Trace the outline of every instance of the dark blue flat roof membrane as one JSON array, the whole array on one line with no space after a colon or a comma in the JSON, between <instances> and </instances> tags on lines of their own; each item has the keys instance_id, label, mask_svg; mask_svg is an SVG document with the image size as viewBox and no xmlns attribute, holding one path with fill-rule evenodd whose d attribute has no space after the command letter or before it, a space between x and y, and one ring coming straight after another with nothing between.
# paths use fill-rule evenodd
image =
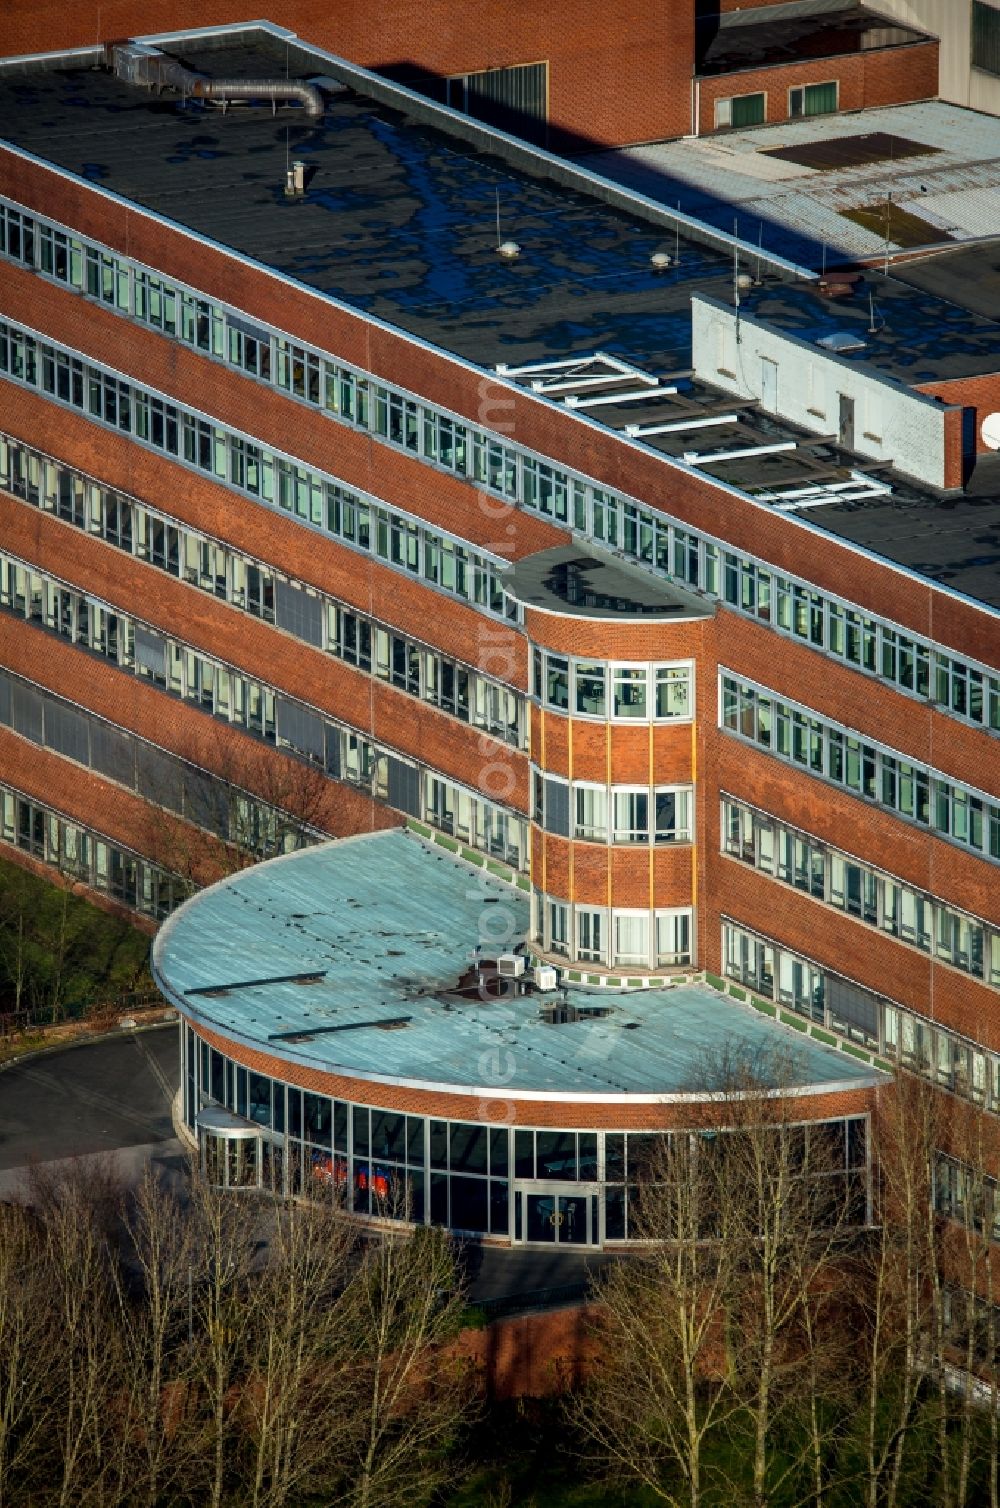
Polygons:
<instances>
[{"instance_id":1,"label":"dark blue flat roof membrane","mask_svg":"<svg viewBox=\"0 0 1000 1508\"><path fill-rule=\"evenodd\" d=\"M652 369L688 356L689 289L697 285L719 289L732 275L728 256L701 245L682 241L681 267L657 273L649 261L671 232L550 181L533 178L501 160L348 90L328 98L323 120L309 123L297 111L233 106L226 112L169 94L157 98L100 70L78 69L0 80L0 135L169 218L479 364L556 357L603 347ZM245 43L183 58L186 64L215 76L276 72L272 49ZM285 166L290 155L307 166L307 192L302 200L285 199ZM520 243L521 257L507 262L496 254L498 193L501 237Z\"/></svg>"},{"instance_id":2,"label":"dark blue flat roof membrane","mask_svg":"<svg viewBox=\"0 0 1000 1508\"><path fill-rule=\"evenodd\" d=\"M0 72L0 135L38 157L487 370L502 361L512 365L607 350L654 374L688 368L691 359L690 296L696 289L730 300L732 257L553 180L534 177L497 153L479 152L464 139L345 87L328 95L323 119L313 123L297 109L233 105L227 111L126 85L101 68L30 65L27 73ZM810 285L784 282L764 270L763 284L745 295L744 309L810 343L838 331L856 334L865 346L845 359L910 384L1000 370L1000 323L986 316L1000 308L994 253L989 251L991 284L976 301L980 315L963 308L962 286L981 287L973 269L937 259L888 279L869 271L850 298L827 300ZM808 523L999 608L1000 456L979 461L967 498L943 497L893 474L891 497L814 508ZM301 45L252 30L183 50L185 65L213 77L308 77L337 67ZM787 454L717 464L710 476L744 489L795 481L797 464ZM306 197L290 201L284 194L286 164L297 157L307 165ZM512 262L496 255L498 190L501 239L515 239L523 250ZM680 264L654 272L649 256L661 249L680 253ZM732 207L716 203L705 216L732 231ZM831 451L831 465L862 465L855 456ZM324 345L320 310L314 340ZM799 433L778 421L775 435ZM197 252L189 276L198 287Z\"/></svg>"}]
</instances>

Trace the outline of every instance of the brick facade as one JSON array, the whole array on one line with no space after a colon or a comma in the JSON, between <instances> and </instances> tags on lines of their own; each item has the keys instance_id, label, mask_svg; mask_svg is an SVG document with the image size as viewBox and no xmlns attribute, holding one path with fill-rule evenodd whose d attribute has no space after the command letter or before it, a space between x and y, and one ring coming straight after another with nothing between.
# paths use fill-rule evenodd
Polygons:
<instances>
[{"instance_id":1,"label":"brick facade","mask_svg":"<svg viewBox=\"0 0 1000 1508\"><path fill-rule=\"evenodd\" d=\"M987 416L1000 411L1000 371L978 377L936 381L917 385L917 390L936 397L945 403L958 406L964 411L972 410L971 419L974 428L975 455L985 455L990 449L982 438L982 425ZM956 451L961 456L963 452L963 432L958 428Z\"/></svg>"},{"instance_id":2,"label":"brick facade","mask_svg":"<svg viewBox=\"0 0 1000 1508\"><path fill-rule=\"evenodd\" d=\"M194 1023L196 1036L246 1067L314 1092L357 1103L418 1115L515 1126L620 1130L670 1129L725 1124L725 1109L709 1103L695 1104L665 1096L660 1103L642 1102L638 1096L625 1096L618 1102L520 1097L512 1090L486 1090L483 1094L446 1091L330 1073L314 1069L236 1041L204 1025ZM796 1097L796 1120L827 1119L870 1113L878 1091L869 1087L848 1088L808 1090Z\"/></svg>"},{"instance_id":3,"label":"brick facade","mask_svg":"<svg viewBox=\"0 0 1000 1508\"><path fill-rule=\"evenodd\" d=\"M715 104L718 99L765 93L765 124L777 124L789 119L788 89L808 84L838 82L838 110L842 113L937 97L939 44L936 40L923 40L905 45L826 58L798 60L784 64L705 77L698 81L699 109L698 129L702 135L716 130Z\"/></svg>"},{"instance_id":4,"label":"brick facade","mask_svg":"<svg viewBox=\"0 0 1000 1508\"><path fill-rule=\"evenodd\" d=\"M634 0L613 23L606 8L589 0L541 5L522 0L500 7L482 0L458 14L452 1L391 0L376 16L311 0L274 0L266 9L267 18L321 47L403 83L437 93L446 77L527 63L547 62L549 123L553 145L578 150L684 134L690 127L690 77L694 46L694 0L674 0L666 7L651 0ZM9 0L0 50L7 55L93 45L125 37L259 19L261 8L231 0L111 0L94 13L76 13L48 0Z\"/></svg>"}]
</instances>

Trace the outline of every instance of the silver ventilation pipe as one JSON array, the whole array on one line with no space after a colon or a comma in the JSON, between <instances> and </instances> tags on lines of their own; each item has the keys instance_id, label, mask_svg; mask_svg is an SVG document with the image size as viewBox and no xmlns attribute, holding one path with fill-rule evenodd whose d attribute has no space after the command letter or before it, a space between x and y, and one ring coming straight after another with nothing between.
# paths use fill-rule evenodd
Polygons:
<instances>
[{"instance_id":1,"label":"silver ventilation pipe","mask_svg":"<svg viewBox=\"0 0 1000 1508\"><path fill-rule=\"evenodd\" d=\"M322 95L318 89L306 83L280 79L210 79L186 67L175 59L146 44L130 42L107 45L105 50L109 63L116 75L128 82L153 88L158 92L166 88L174 89L185 97L222 101L223 105L232 100L268 99L274 107L281 101L298 101L311 118L320 118L324 110Z\"/></svg>"},{"instance_id":2,"label":"silver ventilation pipe","mask_svg":"<svg viewBox=\"0 0 1000 1508\"><path fill-rule=\"evenodd\" d=\"M205 79L197 78L189 92L196 98L220 100L224 103L233 100L268 99L274 107L278 102L296 100L301 103L306 113L313 118L322 117L324 108L319 89L306 83L276 79L247 80Z\"/></svg>"}]
</instances>

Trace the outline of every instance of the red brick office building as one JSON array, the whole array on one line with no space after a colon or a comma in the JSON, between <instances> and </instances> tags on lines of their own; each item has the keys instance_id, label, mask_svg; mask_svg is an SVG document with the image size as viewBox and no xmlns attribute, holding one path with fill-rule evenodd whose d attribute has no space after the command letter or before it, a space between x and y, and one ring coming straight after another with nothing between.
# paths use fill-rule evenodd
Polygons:
<instances>
[{"instance_id":1,"label":"red brick office building","mask_svg":"<svg viewBox=\"0 0 1000 1508\"><path fill-rule=\"evenodd\" d=\"M412 823L517 877L533 898L529 945L575 983L643 988L704 971L858 1057L910 1067L982 1107L1000 1105L1000 765L1000 597L985 531L997 528L997 501L951 490L964 410L921 396L913 450L941 428L940 486L905 453L869 470L851 430L812 438L769 401L735 396L723 327L717 359L692 362L691 295L731 310L731 281L759 274L734 351L745 351L755 298L821 309L812 274L749 250L339 60L259 29L10 65L0 73L0 636L0 841L153 920L169 913L189 877L210 878L222 842L264 854L306 838ZM837 357L819 375L837 385Z\"/></svg>"},{"instance_id":2,"label":"red brick office building","mask_svg":"<svg viewBox=\"0 0 1000 1508\"><path fill-rule=\"evenodd\" d=\"M498 7L487 0L458 12L450 0L435 4L396 0L373 13L304 0L277 0L268 18L294 35L381 74L558 149L577 152L787 119L832 110L849 111L937 96L938 39L880 15L878 5L846 0L838 7L801 4L789 15L787 0L759 0L753 5L697 0L636 0L613 9L589 0L540 6L524 0ZM197 29L257 20L255 8L221 0L114 0L90 12L36 0L8 0L0 53L8 56L95 45L138 35ZM768 13L781 4L780 18Z\"/></svg>"}]
</instances>

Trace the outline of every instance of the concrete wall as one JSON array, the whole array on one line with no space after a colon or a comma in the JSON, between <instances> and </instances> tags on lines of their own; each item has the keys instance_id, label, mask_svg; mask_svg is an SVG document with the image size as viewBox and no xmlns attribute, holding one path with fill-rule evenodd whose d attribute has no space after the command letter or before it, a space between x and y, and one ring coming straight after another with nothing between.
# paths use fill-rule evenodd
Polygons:
<instances>
[{"instance_id":1,"label":"concrete wall","mask_svg":"<svg viewBox=\"0 0 1000 1508\"><path fill-rule=\"evenodd\" d=\"M838 434L840 394L855 401L854 451L877 462L891 462L902 472L934 486L948 486L948 448L945 437L945 407L930 398L749 317L741 317L741 340L737 347L734 310L712 299L697 294L692 300L693 367L698 376L738 396L762 399L762 360L767 359L777 364L777 413L817 435Z\"/></svg>"}]
</instances>

